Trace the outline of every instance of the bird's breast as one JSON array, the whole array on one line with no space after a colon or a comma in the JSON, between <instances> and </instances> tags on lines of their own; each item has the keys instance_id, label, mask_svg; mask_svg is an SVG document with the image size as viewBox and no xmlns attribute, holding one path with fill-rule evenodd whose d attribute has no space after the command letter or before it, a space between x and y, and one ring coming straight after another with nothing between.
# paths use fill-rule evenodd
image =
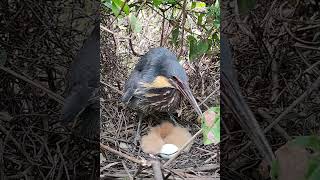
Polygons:
<instances>
[{"instance_id":1,"label":"bird's breast","mask_svg":"<svg viewBox=\"0 0 320 180\"><path fill-rule=\"evenodd\" d=\"M156 88L152 87L154 88L138 88L134 94L135 103L135 108L140 110L147 114L154 111L165 112L169 112L174 111L180 101L180 99L181 95L179 91L173 87L161 87Z\"/></svg>"}]
</instances>

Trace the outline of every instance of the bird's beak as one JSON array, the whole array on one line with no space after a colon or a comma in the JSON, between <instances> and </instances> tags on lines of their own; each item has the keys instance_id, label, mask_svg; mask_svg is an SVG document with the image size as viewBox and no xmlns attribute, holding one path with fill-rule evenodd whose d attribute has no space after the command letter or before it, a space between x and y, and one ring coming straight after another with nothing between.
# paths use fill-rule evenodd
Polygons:
<instances>
[{"instance_id":1,"label":"bird's beak","mask_svg":"<svg viewBox=\"0 0 320 180\"><path fill-rule=\"evenodd\" d=\"M191 91L191 90L188 85L180 80L178 79L180 78L174 77L174 83L177 88L182 94L187 100L188 98L188 100L195 110L199 116L202 116L202 112L200 108Z\"/></svg>"}]
</instances>

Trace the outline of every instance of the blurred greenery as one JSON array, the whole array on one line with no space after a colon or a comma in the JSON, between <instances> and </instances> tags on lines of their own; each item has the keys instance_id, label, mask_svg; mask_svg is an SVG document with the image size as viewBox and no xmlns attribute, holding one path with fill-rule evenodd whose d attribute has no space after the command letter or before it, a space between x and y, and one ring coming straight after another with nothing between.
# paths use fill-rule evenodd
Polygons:
<instances>
[{"instance_id":1,"label":"blurred greenery","mask_svg":"<svg viewBox=\"0 0 320 180\"><path fill-rule=\"evenodd\" d=\"M320 137L318 136L299 136L297 137L288 143L290 143L290 145L298 146L309 149L313 152L313 156L309 159L309 163L308 167L307 172L305 175L306 180L319 180L320 178ZM277 160L275 160L272 165L271 168L271 179L274 180L278 180L277 176L279 175L279 165Z\"/></svg>"},{"instance_id":2,"label":"blurred greenery","mask_svg":"<svg viewBox=\"0 0 320 180\"><path fill-rule=\"evenodd\" d=\"M124 0L101 0L102 4L102 10L107 13L116 17L121 22L125 22L121 19L127 18L129 25L127 28L127 33L141 33L142 27L142 22L137 18L141 10L150 8L154 11L156 11L163 16L170 24L172 28L168 42L173 46L177 48L181 48L181 46L187 46L189 50L188 56L190 61L195 60L205 54L215 54L219 51L220 35L220 4L218 0L214 0L212 4L206 4L205 2L188 0L184 1L174 0L163 0L141 1L132 0L128 1ZM185 23L182 21L185 16ZM178 43L182 41L182 37L184 43ZM186 1L186 7L183 6Z\"/></svg>"},{"instance_id":3,"label":"blurred greenery","mask_svg":"<svg viewBox=\"0 0 320 180\"><path fill-rule=\"evenodd\" d=\"M209 108L206 112L204 112L201 122L201 127L203 131L203 139L204 145L209 145L213 143L216 144L220 143L220 106L215 106L217 107L213 107Z\"/></svg>"},{"instance_id":4,"label":"blurred greenery","mask_svg":"<svg viewBox=\"0 0 320 180\"><path fill-rule=\"evenodd\" d=\"M314 136L299 136L290 142L293 145L297 145L302 147L307 148L313 151L314 156L310 159L308 169L306 176L306 180L319 180L320 178L320 137L318 136L312 135Z\"/></svg>"}]
</instances>

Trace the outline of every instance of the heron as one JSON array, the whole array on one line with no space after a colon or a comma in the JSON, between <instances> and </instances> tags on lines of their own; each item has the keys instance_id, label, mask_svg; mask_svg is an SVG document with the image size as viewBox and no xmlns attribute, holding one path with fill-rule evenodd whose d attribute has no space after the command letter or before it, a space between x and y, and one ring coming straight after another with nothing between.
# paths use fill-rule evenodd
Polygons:
<instances>
[{"instance_id":1,"label":"heron","mask_svg":"<svg viewBox=\"0 0 320 180\"><path fill-rule=\"evenodd\" d=\"M141 113L144 114L150 114L156 112L162 112L173 113L178 108L183 97L186 98L195 110L198 115L203 114L195 99L189 86L188 77L184 69L173 52L166 48L163 47L151 48L145 55L144 54L134 68L125 84L124 93L121 100L130 108L140 112L140 113L135 143L139 138L140 126L142 119Z\"/></svg>"}]
</instances>

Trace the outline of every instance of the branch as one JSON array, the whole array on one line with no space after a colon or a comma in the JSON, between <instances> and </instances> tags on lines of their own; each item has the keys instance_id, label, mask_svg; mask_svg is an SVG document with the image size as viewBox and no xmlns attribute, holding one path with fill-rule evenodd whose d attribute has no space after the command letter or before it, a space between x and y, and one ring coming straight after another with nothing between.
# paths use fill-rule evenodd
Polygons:
<instances>
[{"instance_id":1,"label":"branch","mask_svg":"<svg viewBox=\"0 0 320 180\"><path fill-rule=\"evenodd\" d=\"M187 15L186 12L186 8L187 0L184 0L183 4L182 13L183 18L182 21L181 27L182 27L181 42L180 41L181 47L180 52L178 56L180 57L181 56L183 51L184 35L184 28L186 20Z\"/></svg>"},{"instance_id":2,"label":"branch","mask_svg":"<svg viewBox=\"0 0 320 180\"><path fill-rule=\"evenodd\" d=\"M140 160L134 157L132 157L126 154L119 151L113 149L108 146L104 145L101 142L100 144L100 148L103 150L109 151L117 155L127 159L135 163L139 164L143 166L151 166L151 163L145 160Z\"/></svg>"},{"instance_id":3,"label":"branch","mask_svg":"<svg viewBox=\"0 0 320 180\"><path fill-rule=\"evenodd\" d=\"M188 145L201 133L202 133L202 129L200 129L197 133L184 144L175 155L164 164L163 167L164 168L170 165L171 162L175 160Z\"/></svg>"}]
</instances>

